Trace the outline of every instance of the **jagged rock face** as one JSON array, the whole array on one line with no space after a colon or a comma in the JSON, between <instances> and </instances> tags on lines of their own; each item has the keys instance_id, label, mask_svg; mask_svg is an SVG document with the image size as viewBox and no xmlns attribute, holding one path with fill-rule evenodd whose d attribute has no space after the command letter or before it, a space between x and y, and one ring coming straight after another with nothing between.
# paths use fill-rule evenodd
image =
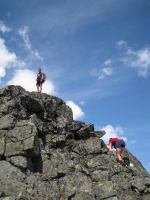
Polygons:
<instances>
[{"instance_id":1,"label":"jagged rock face","mask_svg":"<svg viewBox=\"0 0 150 200\"><path fill-rule=\"evenodd\" d=\"M102 139L96 137L94 130L94 126L73 120L72 111L61 99L44 94L26 92L24 89L18 86L9 86L0 90L0 200L68 200L66 199L78 200L150 200L150 177L138 160L129 153L130 159L134 165L134 168L125 167L118 164L113 153L108 151L106 146ZM99 132L98 137L103 136L103 132Z\"/></svg>"}]
</instances>

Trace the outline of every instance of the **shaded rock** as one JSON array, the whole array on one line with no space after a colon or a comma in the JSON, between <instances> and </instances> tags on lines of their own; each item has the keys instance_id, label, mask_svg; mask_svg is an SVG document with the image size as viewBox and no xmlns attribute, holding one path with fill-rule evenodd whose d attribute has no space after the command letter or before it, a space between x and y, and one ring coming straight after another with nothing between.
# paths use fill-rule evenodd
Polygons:
<instances>
[{"instance_id":1,"label":"shaded rock","mask_svg":"<svg viewBox=\"0 0 150 200\"><path fill-rule=\"evenodd\" d=\"M77 121L74 120L74 122L73 120L71 124L67 126L67 131L70 132L75 132L79 130L80 129L85 126L85 123Z\"/></svg>"},{"instance_id":2,"label":"shaded rock","mask_svg":"<svg viewBox=\"0 0 150 200\"><path fill-rule=\"evenodd\" d=\"M84 125L80 130L76 132L75 137L77 139L86 139L90 137L91 136L91 132L94 131L94 127L91 123L90 125Z\"/></svg>"},{"instance_id":3,"label":"shaded rock","mask_svg":"<svg viewBox=\"0 0 150 200\"><path fill-rule=\"evenodd\" d=\"M66 140L66 139L65 135L59 135L61 136L53 137L49 143L49 147L55 148L59 148L64 147Z\"/></svg>"},{"instance_id":4,"label":"shaded rock","mask_svg":"<svg viewBox=\"0 0 150 200\"><path fill-rule=\"evenodd\" d=\"M90 133L93 134L93 137L103 138L102 137L107 133L104 131L94 131Z\"/></svg>"},{"instance_id":5,"label":"shaded rock","mask_svg":"<svg viewBox=\"0 0 150 200\"><path fill-rule=\"evenodd\" d=\"M27 96L21 96L21 103L23 106L24 107L27 109L28 113L32 114L33 113L40 113L44 112L44 106L40 100L36 98L37 99L35 99L30 96L26 95Z\"/></svg>"}]
</instances>

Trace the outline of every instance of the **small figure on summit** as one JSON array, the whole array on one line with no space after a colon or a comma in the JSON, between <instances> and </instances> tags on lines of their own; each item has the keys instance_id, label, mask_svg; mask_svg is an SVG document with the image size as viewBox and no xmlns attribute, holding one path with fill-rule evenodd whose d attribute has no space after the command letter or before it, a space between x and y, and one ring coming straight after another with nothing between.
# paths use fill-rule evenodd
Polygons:
<instances>
[{"instance_id":1,"label":"small figure on summit","mask_svg":"<svg viewBox=\"0 0 150 200\"><path fill-rule=\"evenodd\" d=\"M110 152L112 148L115 148L116 150L116 157L117 161L119 161L122 165L124 162L124 161L121 154L122 154L123 150L125 147L125 143L123 139L121 138L111 138L110 137L109 142L108 147Z\"/></svg>"},{"instance_id":2,"label":"small figure on summit","mask_svg":"<svg viewBox=\"0 0 150 200\"><path fill-rule=\"evenodd\" d=\"M37 88L37 92L40 92L41 94L42 90L42 85L45 81L46 80L46 76L42 71L40 67L38 70L37 78L36 81L37 81L36 84Z\"/></svg>"}]
</instances>

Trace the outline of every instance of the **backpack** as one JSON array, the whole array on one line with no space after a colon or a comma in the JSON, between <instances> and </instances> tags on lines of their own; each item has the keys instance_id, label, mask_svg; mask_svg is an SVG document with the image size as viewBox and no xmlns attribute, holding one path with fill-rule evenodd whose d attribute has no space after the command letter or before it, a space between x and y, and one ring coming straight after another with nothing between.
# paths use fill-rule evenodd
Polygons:
<instances>
[{"instance_id":1,"label":"backpack","mask_svg":"<svg viewBox=\"0 0 150 200\"><path fill-rule=\"evenodd\" d=\"M43 77L44 78L42 78L44 82L46 80L46 76L45 73L42 73Z\"/></svg>"}]
</instances>

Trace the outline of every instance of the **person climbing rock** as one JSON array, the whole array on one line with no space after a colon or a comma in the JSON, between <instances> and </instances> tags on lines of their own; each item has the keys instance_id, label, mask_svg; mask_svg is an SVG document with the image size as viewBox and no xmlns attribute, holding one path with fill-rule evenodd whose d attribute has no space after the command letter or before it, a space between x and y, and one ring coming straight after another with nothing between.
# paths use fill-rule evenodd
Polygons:
<instances>
[{"instance_id":1,"label":"person climbing rock","mask_svg":"<svg viewBox=\"0 0 150 200\"><path fill-rule=\"evenodd\" d=\"M42 71L40 67L38 70L37 78L36 81L37 81L36 84L37 88L37 92L41 93L42 91L42 85L45 81L46 80L46 76Z\"/></svg>"},{"instance_id":2,"label":"person climbing rock","mask_svg":"<svg viewBox=\"0 0 150 200\"><path fill-rule=\"evenodd\" d=\"M121 138L111 138L110 137L109 142L108 147L110 152L112 149L113 148L117 149L116 150L116 157L117 161L121 163L122 164L124 164L124 159L123 161L122 155L121 155L125 147L125 143L123 139Z\"/></svg>"}]
</instances>

